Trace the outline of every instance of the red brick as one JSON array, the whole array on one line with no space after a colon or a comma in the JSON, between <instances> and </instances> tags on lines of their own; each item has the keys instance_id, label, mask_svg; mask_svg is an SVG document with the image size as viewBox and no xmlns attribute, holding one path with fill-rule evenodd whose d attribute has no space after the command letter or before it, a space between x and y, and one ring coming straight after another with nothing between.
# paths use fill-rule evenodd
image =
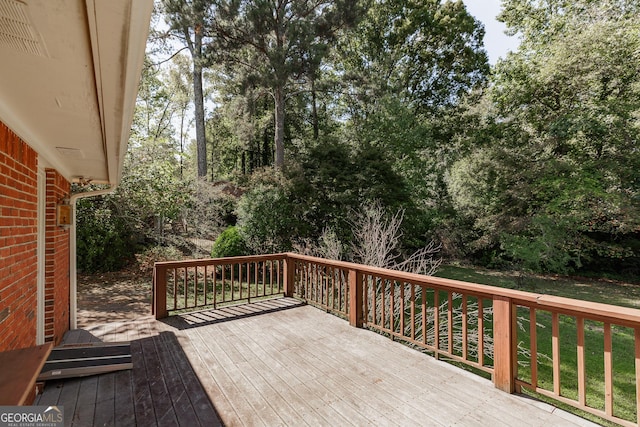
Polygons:
<instances>
[{"instance_id":1,"label":"red brick","mask_svg":"<svg viewBox=\"0 0 640 427\"><path fill-rule=\"evenodd\" d=\"M37 153L0 121L0 311L8 315L0 319L0 351L35 345L37 298ZM55 206L59 200L69 196L70 184L54 170L50 169L46 171L47 180L46 199L52 206L46 218L45 242L46 252L45 290L47 309L45 317L46 336L57 343L69 326L69 233L55 226Z\"/></svg>"}]
</instances>

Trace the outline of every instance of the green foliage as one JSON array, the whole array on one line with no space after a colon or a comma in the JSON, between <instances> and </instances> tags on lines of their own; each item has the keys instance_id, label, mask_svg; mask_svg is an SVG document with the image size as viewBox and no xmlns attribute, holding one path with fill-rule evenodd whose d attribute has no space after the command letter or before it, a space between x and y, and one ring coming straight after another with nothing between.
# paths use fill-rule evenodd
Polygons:
<instances>
[{"instance_id":1,"label":"green foliage","mask_svg":"<svg viewBox=\"0 0 640 427\"><path fill-rule=\"evenodd\" d=\"M309 150L300 160L300 167L288 171L292 183L291 196L298 207L301 222L307 225L306 229L300 229L301 237L317 238L321 235L324 228L329 227L335 231L340 239L345 242L351 242L351 216L368 202L379 201L384 207L394 210L411 205L405 182L401 176L394 171L390 160L382 148L366 144L354 148L338 141L327 140L314 145Z\"/></svg>"},{"instance_id":2,"label":"green foliage","mask_svg":"<svg viewBox=\"0 0 640 427\"><path fill-rule=\"evenodd\" d=\"M473 148L449 167L447 187L452 203L458 214L471 221L475 235L469 235L468 246L495 262L497 257L515 261L526 270L564 272L579 268L600 268L604 265L631 266L639 261L634 252L640 238L640 153L637 149L640 111L640 77L635 64L640 63L640 20L637 14L623 12L636 8L629 2L604 2L548 0L543 2L506 0L503 18L511 28L524 34L521 49L497 64L485 101L490 103L483 124L465 136Z\"/></svg>"},{"instance_id":3,"label":"green foliage","mask_svg":"<svg viewBox=\"0 0 640 427\"><path fill-rule=\"evenodd\" d=\"M336 38L339 31L354 24L360 16L359 0L347 0L316 2L312 1L276 2L266 0L244 1L219 1L214 22L216 43L209 46L209 55L221 61L228 69L228 74L240 75L242 86L252 88L256 87L269 91L274 102L274 123L275 167L284 166L285 113L286 103L292 93L305 86L306 79L313 81L319 71L320 65Z\"/></svg>"},{"instance_id":4,"label":"green foliage","mask_svg":"<svg viewBox=\"0 0 640 427\"><path fill-rule=\"evenodd\" d=\"M174 261L184 259L184 255L180 249L172 245L165 246L161 245L155 245L146 248L140 252L136 253L136 259L138 267L142 273L148 275L148 276L153 274L153 270L155 262Z\"/></svg>"},{"instance_id":5,"label":"green foliage","mask_svg":"<svg viewBox=\"0 0 640 427\"><path fill-rule=\"evenodd\" d=\"M249 190L242 196L238 205L238 225L251 251L257 253L273 253L291 249L291 240L300 226L296 216L297 208L289 196L290 184L286 178L277 170L271 168L254 174Z\"/></svg>"},{"instance_id":6,"label":"green foliage","mask_svg":"<svg viewBox=\"0 0 640 427\"><path fill-rule=\"evenodd\" d=\"M367 13L357 29L345 38L341 47L343 54L343 66L358 85L353 89L360 99L354 103L363 102L365 111L370 106L374 106L378 98L388 93L397 94L416 111L427 111L434 112L457 104L470 90L483 82L489 70L486 53L482 47L484 32L483 26L467 12L463 2L449 1L424 1L386 0L370 3Z\"/></svg>"},{"instance_id":7,"label":"green foliage","mask_svg":"<svg viewBox=\"0 0 640 427\"><path fill-rule=\"evenodd\" d=\"M575 228L568 224L557 223L553 217L536 216L520 234L514 235L501 235L502 248L507 256L512 259L521 270L534 273L551 272L567 274L581 267L580 254L576 253Z\"/></svg>"},{"instance_id":8,"label":"green foliage","mask_svg":"<svg viewBox=\"0 0 640 427\"><path fill-rule=\"evenodd\" d=\"M113 213L113 206L110 198L89 198L78 200L76 208L77 234L77 266L80 271L90 273L119 270L134 258L137 247L135 236L127 223L121 218L116 217Z\"/></svg>"},{"instance_id":9,"label":"green foliage","mask_svg":"<svg viewBox=\"0 0 640 427\"><path fill-rule=\"evenodd\" d=\"M248 255L248 249L243 236L235 226L231 226L224 230L215 241L212 248L211 255L214 258L228 257Z\"/></svg>"}]
</instances>

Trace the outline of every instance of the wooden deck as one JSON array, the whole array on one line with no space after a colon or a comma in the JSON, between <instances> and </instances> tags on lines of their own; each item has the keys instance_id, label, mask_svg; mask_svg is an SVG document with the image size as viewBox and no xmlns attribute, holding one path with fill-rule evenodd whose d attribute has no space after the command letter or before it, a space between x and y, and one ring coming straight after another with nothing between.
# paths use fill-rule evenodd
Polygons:
<instances>
[{"instance_id":1,"label":"wooden deck","mask_svg":"<svg viewBox=\"0 0 640 427\"><path fill-rule=\"evenodd\" d=\"M36 405L64 405L66 426L109 425L242 425L251 426L382 425L545 426L587 426L593 424L548 405L527 398L498 391L491 382L440 361L372 332L351 327L343 320L291 299L280 299L174 317L160 323L147 317L135 322L107 324L70 332L66 342L132 340L134 370L78 379L48 383Z\"/></svg>"}]
</instances>

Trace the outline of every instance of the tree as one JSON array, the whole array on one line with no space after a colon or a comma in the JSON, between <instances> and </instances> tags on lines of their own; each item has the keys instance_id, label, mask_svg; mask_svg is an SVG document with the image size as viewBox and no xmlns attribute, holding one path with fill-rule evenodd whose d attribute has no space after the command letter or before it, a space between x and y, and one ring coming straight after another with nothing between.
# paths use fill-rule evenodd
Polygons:
<instances>
[{"instance_id":1,"label":"tree","mask_svg":"<svg viewBox=\"0 0 640 427\"><path fill-rule=\"evenodd\" d=\"M452 168L449 177L449 189L458 211L473 219L479 235L476 241L483 250L498 250L508 257L538 268L564 272L585 264L597 268L637 268L637 250L640 246L640 154L638 150L640 106L640 76L637 71L640 55L638 3L625 1L534 1L514 0L505 2L502 17L512 30L522 33L522 47L495 66L491 89L487 93L492 104L488 110L490 137L481 142L479 133L475 149ZM533 252L545 258L531 258Z\"/></svg>"},{"instance_id":2,"label":"tree","mask_svg":"<svg viewBox=\"0 0 640 427\"><path fill-rule=\"evenodd\" d=\"M244 71L243 77L247 87L258 87L268 89L274 101L275 128L274 132L275 150L275 166L280 168L284 165L285 107L287 99L297 92L316 71L339 30L354 23L358 15L357 0L296 1L288 0L273 1L267 0L225 1L219 8L216 23L216 34L219 42L210 54L219 56L223 55L225 63L231 67L241 67Z\"/></svg>"},{"instance_id":3,"label":"tree","mask_svg":"<svg viewBox=\"0 0 640 427\"><path fill-rule=\"evenodd\" d=\"M455 105L473 88L484 82L489 71L486 53L483 48L484 29L481 24L470 15L461 1L421 0L381 0L373 2L357 29L344 38L340 46L342 53L342 71L345 77L352 79L354 85L350 93L357 97L353 101L361 102L372 107L363 112L375 110L378 100L388 94L396 94L417 112L438 112L443 108Z\"/></svg>"},{"instance_id":4,"label":"tree","mask_svg":"<svg viewBox=\"0 0 640 427\"><path fill-rule=\"evenodd\" d=\"M169 32L172 36L184 44L191 54L193 82L193 94L195 114L196 141L197 151L197 171L198 177L207 177L207 157L205 127L203 78L203 70L207 65L207 58L205 54L205 45L211 41L210 29L214 6L213 0L162 0L163 11L170 27Z\"/></svg>"}]
</instances>

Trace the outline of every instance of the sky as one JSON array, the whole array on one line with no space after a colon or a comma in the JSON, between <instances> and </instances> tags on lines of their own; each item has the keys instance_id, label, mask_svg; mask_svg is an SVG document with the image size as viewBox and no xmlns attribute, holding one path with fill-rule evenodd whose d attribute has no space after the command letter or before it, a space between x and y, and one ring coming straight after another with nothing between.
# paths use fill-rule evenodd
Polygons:
<instances>
[{"instance_id":1,"label":"sky","mask_svg":"<svg viewBox=\"0 0 640 427\"><path fill-rule=\"evenodd\" d=\"M517 49L519 42L517 37L510 37L504 34L505 25L494 18L500 13L501 0L463 0L469 13L473 15L484 24L486 33L484 40L485 48L488 53L490 63L495 64L498 58L505 57L508 51L514 51Z\"/></svg>"}]
</instances>

